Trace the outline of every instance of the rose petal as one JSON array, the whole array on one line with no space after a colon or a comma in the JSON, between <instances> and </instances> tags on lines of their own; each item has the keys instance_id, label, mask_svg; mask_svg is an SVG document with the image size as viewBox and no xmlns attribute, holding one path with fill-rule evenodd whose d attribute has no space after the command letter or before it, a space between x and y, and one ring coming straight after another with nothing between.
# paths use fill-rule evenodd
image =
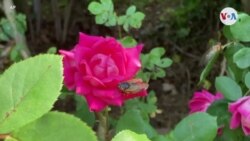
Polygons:
<instances>
[{"instance_id":1,"label":"rose petal","mask_svg":"<svg viewBox=\"0 0 250 141\"><path fill-rule=\"evenodd\" d=\"M67 87L67 88L71 90L75 88L75 81L74 77L76 72L77 72L76 65L74 61L74 54L71 52L66 51L62 50L60 50L59 53L64 56L63 57L64 75L64 80L65 84Z\"/></svg>"},{"instance_id":2,"label":"rose petal","mask_svg":"<svg viewBox=\"0 0 250 141\"><path fill-rule=\"evenodd\" d=\"M97 52L101 54L104 54L108 56L108 55L112 55L112 54L120 52L124 52L125 49L122 46L122 45L113 38L109 37L110 38L106 38L97 42L93 45L93 49L96 53ZM119 58L122 59L124 58Z\"/></svg>"},{"instance_id":3,"label":"rose petal","mask_svg":"<svg viewBox=\"0 0 250 141\"><path fill-rule=\"evenodd\" d=\"M199 112L205 112L211 104L212 103L207 102L195 101L191 101L189 104L190 113Z\"/></svg>"},{"instance_id":4,"label":"rose petal","mask_svg":"<svg viewBox=\"0 0 250 141\"><path fill-rule=\"evenodd\" d=\"M107 71L107 78L112 77L118 76L119 74L119 70L116 65L112 58L109 56L107 59L107 69L106 67Z\"/></svg>"},{"instance_id":5,"label":"rose petal","mask_svg":"<svg viewBox=\"0 0 250 141\"><path fill-rule=\"evenodd\" d=\"M204 96L205 97L208 99L209 99L210 102L213 102L215 100L215 96L211 93L206 90L204 90L203 88L202 93Z\"/></svg>"},{"instance_id":6,"label":"rose petal","mask_svg":"<svg viewBox=\"0 0 250 141\"><path fill-rule=\"evenodd\" d=\"M243 97L237 100L236 102L232 103L229 104L229 111L232 112L236 111L238 107L248 99L250 98L249 96L245 96L247 97Z\"/></svg>"},{"instance_id":7,"label":"rose petal","mask_svg":"<svg viewBox=\"0 0 250 141\"><path fill-rule=\"evenodd\" d=\"M109 77L102 79L102 81L106 86L108 88L113 88L118 86L118 82L119 83L124 80L124 76L113 76Z\"/></svg>"},{"instance_id":8,"label":"rose petal","mask_svg":"<svg viewBox=\"0 0 250 141\"><path fill-rule=\"evenodd\" d=\"M240 125L241 116L238 112L234 112L231 119L230 124L230 129L234 129L239 127Z\"/></svg>"},{"instance_id":9,"label":"rose petal","mask_svg":"<svg viewBox=\"0 0 250 141\"><path fill-rule=\"evenodd\" d=\"M90 86L87 82L82 79L83 78L81 74L80 73L76 73L75 82L76 80L76 93L81 95L88 94L91 92L92 88L92 86Z\"/></svg>"},{"instance_id":10,"label":"rose petal","mask_svg":"<svg viewBox=\"0 0 250 141\"><path fill-rule=\"evenodd\" d=\"M78 44L84 47L90 47L91 48L94 44L100 40L102 40L105 38L98 36L90 36L80 32L79 35L79 39Z\"/></svg>"},{"instance_id":11,"label":"rose petal","mask_svg":"<svg viewBox=\"0 0 250 141\"><path fill-rule=\"evenodd\" d=\"M93 93L95 97L99 97L103 101L106 103L110 103L108 104L116 106L121 106L123 101L122 100L122 95L118 90L114 89L102 89L104 90L99 89L95 89L94 91L93 89Z\"/></svg>"},{"instance_id":12,"label":"rose petal","mask_svg":"<svg viewBox=\"0 0 250 141\"><path fill-rule=\"evenodd\" d=\"M248 136L250 135L250 128L243 125L242 128L245 135Z\"/></svg>"},{"instance_id":13,"label":"rose petal","mask_svg":"<svg viewBox=\"0 0 250 141\"><path fill-rule=\"evenodd\" d=\"M242 114L241 121L242 126L244 126L248 128L250 128L250 114L246 115L247 116L243 115Z\"/></svg>"},{"instance_id":14,"label":"rose petal","mask_svg":"<svg viewBox=\"0 0 250 141\"><path fill-rule=\"evenodd\" d=\"M96 54L91 48L83 47L78 44L77 44L73 50L71 51L74 52L75 56L74 60L75 58L75 60L78 64L84 60L89 61L90 58L95 54Z\"/></svg>"},{"instance_id":15,"label":"rose petal","mask_svg":"<svg viewBox=\"0 0 250 141\"><path fill-rule=\"evenodd\" d=\"M107 56L102 54L98 54L94 56L90 61L92 67L95 75L96 76L100 79L108 78L112 77L117 76L119 75L119 71L113 59L109 56Z\"/></svg>"},{"instance_id":16,"label":"rose petal","mask_svg":"<svg viewBox=\"0 0 250 141\"><path fill-rule=\"evenodd\" d=\"M215 95L215 100L223 99L224 97L221 93L217 92Z\"/></svg>"},{"instance_id":17,"label":"rose petal","mask_svg":"<svg viewBox=\"0 0 250 141\"><path fill-rule=\"evenodd\" d=\"M248 99L244 101L245 102L241 104L237 109L238 112L244 117L248 117L250 114L250 99Z\"/></svg>"},{"instance_id":18,"label":"rose petal","mask_svg":"<svg viewBox=\"0 0 250 141\"><path fill-rule=\"evenodd\" d=\"M73 90L75 87L75 78L74 80L75 76L74 78L76 72L77 72L75 68L71 67L72 68L65 68L64 71L64 77L65 85L66 85L68 89Z\"/></svg>"},{"instance_id":19,"label":"rose petal","mask_svg":"<svg viewBox=\"0 0 250 141\"><path fill-rule=\"evenodd\" d=\"M141 67L141 63L140 60L138 60L140 54L142 49L143 45L139 45L133 48L127 48L125 51L127 57L126 62L127 73L126 74L126 78L130 78L134 77L134 75L138 72Z\"/></svg>"},{"instance_id":20,"label":"rose petal","mask_svg":"<svg viewBox=\"0 0 250 141\"><path fill-rule=\"evenodd\" d=\"M202 90L201 92L195 92L192 99L190 101L188 107L189 105L190 113L199 112L205 112L208 108L215 100L222 99L221 95L216 95L216 96L212 94L206 90Z\"/></svg>"},{"instance_id":21,"label":"rose petal","mask_svg":"<svg viewBox=\"0 0 250 141\"><path fill-rule=\"evenodd\" d=\"M119 70L119 75L121 75L121 76L126 74L126 69L127 69L125 65L126 65L125 62L124 58L126 58L125 54L123 53L125 52L119 52L112 54L111 57L114 61L116 65ZM124 59L121 59L122 58Z\"/></svg>"},{"instance_id":22,"label":"rose petal","mask_svg":"<svg viewBox=\"0 0 250 141\"><path fill-rule=\"evenodd\" d=\"M100 111L104 109L107 105L107 104L103 102L103 101L98 98L95 97L91 95L85 95L85 97L91 111L99 112Z\"/></svg>"},{"instance_id":23,"label":"rose petal","mask_svg":"<svg viewBox=\"0 0 250 141\"><path fill-rule=\"evenodd\" d=\"M92 73L91 69L89 65L86 61L87 60L82 60L78 66L79 72L82 76L87 75L92 75Z\"/></svg>"},{"instance_id":24,"label":"rose petal","mask_svg":"<svg viewBox=\"0 0 250 141\"><path fill-rule=\"evenodd\" d=\"M83 78L83 82L84 80L86 84L87 83L91 85L92 87L99 88L106 88L105 84L102 82L97 78L93 76L84 76Z\"/></svg>"}]
</instances>

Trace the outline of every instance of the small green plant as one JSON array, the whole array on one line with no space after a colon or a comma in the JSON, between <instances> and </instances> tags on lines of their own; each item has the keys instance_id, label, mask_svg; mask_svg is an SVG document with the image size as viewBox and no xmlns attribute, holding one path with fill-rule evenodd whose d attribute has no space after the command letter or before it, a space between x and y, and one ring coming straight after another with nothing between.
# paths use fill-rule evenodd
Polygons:
<instances>
[{"instance_id":1,"label":"small green plant","mask_svg":"<svg viewBox=\"0 0 250 141\"><path fill-rule=\"evenodd\" d=\"M144 13L136 11L136 7L134 6L130 6L127 10L125 15L119 16L118 19L118 25L122 25L124 30L128 32L130 27L135 28L137 29L141 27L142 23L142 21L145 17Z\"/></svg>"},{"instance_id":2,"label":"small green plant","mask_svg":"<svg viewBox=\"0 0 250 141\"><path fill-rule=\"evenodd\" d=\"M131 6L126 10L126 14L121 16L117 16L116 12L114 10L114 6L112 0L100 0L100 2L91 2L88 7L88 9L94 16L95 14L95 20L97 24L103 24L106 26L114 26L119 25L123 26L123 29L128 32L131 27L137 29L141 27L143 19L144 19L145 15L144 13L136 11L136 7L135 6Z\"/></svg>"},{"instance_id":3,"label":"small green plant","mask_svg":"<svg viewBox=\"0 0 250 141\"><path fill-rule=\"evenodd\" d=\"M142 70L139 72L138 76L145 80L146 81L150 81L148 80L152 79L156 80L158 78L162 78L166 76L166 74L165 69L171 66L172 62L173 62L170 58L166 57L163 57L163 56L165 53L165 49L162 47L154 47L150 52L146 54L142 54L141 57L142 62L143 66Z\"/></svg>"},{"instance_id":4,"label":"small green plant","mask_svg":"<svg viewBox=\"0 0 250 141\"><path fill-rule=\"evenodd\" d=\"M91 2L88 7L88 9L94 16L95 14L95 20L97 24L103 24L107 26L115 26L117 21L116 22L117 17L115 12L114 11L114 6L112 0L101 0L99 4L99 2Z\"/></svg>"}]
</instances>

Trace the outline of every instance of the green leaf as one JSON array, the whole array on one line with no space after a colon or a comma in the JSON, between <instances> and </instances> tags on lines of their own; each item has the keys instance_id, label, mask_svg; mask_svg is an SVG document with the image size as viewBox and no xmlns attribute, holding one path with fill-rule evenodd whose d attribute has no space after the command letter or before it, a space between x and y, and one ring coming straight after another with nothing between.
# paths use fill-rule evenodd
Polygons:
<instances>
[{"instance_id":1,"label":"green leaf","mask_svg":"<svg viewBox=\"0 0 250 141\"><path fill-rule=\"evenodd\" d=\"M160 68L156 68L156 72L153 72L153 79L162 78L166 76L166 73L164 69ZM155 76L155 77L154 78L154 76Z\"/></svg>"},{"instance_id":2,"label":"green leaf","mask_svg":"<svg viewBox=\"0 0 250 141\"><path fill-rule=\"evenodd\" d=\"M11 61L16 62L20 61L21 59L21 58L18 47L16 47L20 44L17 44L16 46L11 49L10 56L9 56Z\"/></svg>"},{"instance_id":3,"label":"green leaf","mask_svg":"<svg viewBox=\"0 0 250 141\"><path fill-rule=\"evenodd\" d=\"M222 135L218 136L217 137L214 141L245 141L244 138L245 138L242 132L242 129L238 128L239 129L235 129L233 130L228 127L229 126L224 126L222 130L223 130L223 131ZM246 140L246 141L250 141L248 140L250 139Z\"/></svg>"},{"instance_id":4,"label":"green leaf","mask_svg":"<svg viewBox=\"0 0 250 141\"><path fill-rule=\"evenodd\" d=\"M173 132L174 131L169 131L171 132L166 135L166 140L164 141L177 141L174 139Z\"/></svg>"},{"instance_id":5,"label":"green leaf","mask_svg":"<svg viewBox=\"0 0 250 141\"><path fill-rule=\"evenodd\" d=\"M190 32L190 28L183 28L185 27L181 28L178 30L177 31L177 37L180 38L184 38L188 36Z\"/></svg>"},{"instance_id":6,"label":"green leaf","mask_svg":"<svg viewBox=\"0 0 250 141\"><path fill-rule=\"evenodd\" d=\"M8 36L5 34L3 32L0 27L0 41L5 41L6 42L10 40ZM0 24L0 26L1 26L1 25Z\"/></svg>"},{"instance_id":7,"label":"green leaf","mask_svg":"<svg viewBox=\"0 0 250 141\"><path fill-rule=\"evenodd\" d=\"M117 22L117 17L115 11L114 13L114 8L112 0L101 0L101 3L95 2L91 2L88 7L88 9L94 16L95 14L95 20L96 24L104 24L106 26L115 26Z\"/></svg>"},{"instance_id":8,"label":"green leaf","mask_svg":"<svg viewBox=\"0 0 250 141\"><path fill-rule=\"evenodd\" d=\"M137 41L132 37L131 36L127 36L123 38L120 40L120 41L124 47L130 48L131 47L135 47L137 45Z\"/></svg>"},{"instance_id":9,"label":"green leaf","mask_svg":"<svg viewBox=\"0 0 250 141\"><path fill-rule=\"evenodd\" d=\"M173 132L173 135L176 140L177 141L212 141L216 137L217 131L218 126L217 128L216 118L209 115L210 114L204 113L198 113L200 112L190 115L182 120L175 128Z\"/></svg>"},{"instance_id":10,"label":"green leaf","mask_svg":"<svg viewBox=\"0 0 250 141\"><path fill-rule=\"evenodd\" d=\"M232 35L235 40L243 41L245 42L249 42L250 40L250 35L249 37L250 29L250 16L244 13L241 13L238 15L238 19L236 23L230 26L230 30Z\"/></svg>"},{"instance_id":11,"label":"green leaf","mask_svg":"<svg viewBox=\"0 0 250 141\"><path fill-rule=\"evenodd\" d=\"M127 19L127 17L125 16L119 16L118 19L118 25L123 25Z\"/></svg>"},{"instance_id":12,"label":"green leaf","mask_svg":"<svg viewBox=\"0 0 250 141\"><path fill-rule=\"evenodd\" d=\"M228 108L228 103L230 103L226 100L225 99L221 100L217 100L211 104L207 110L207 114L208 113L213 116L217 117L217 122L219 126L223 126L228 124L231 118L231 113L229 113Z\"/></svg>"},{"instance_id":13,"label":"green leaf","mask_svg":"<svg viewBox=\"0 0 250 141\"><path fill-rule=\"evenodd\" d=\"M239 50L244 47L242 44L236 43L234 44L233 44L227 47L224 53L225 58L226 56L227 65L227 69L228 75L238 83L242 80L242 74L243 76L242 69L238 68L236 64L234 63L233 58L234 54Z\"/></svg>"},{"instance_id":14,"label":"green leaf","mask_svg":"<svg viewBox=\"0 0 250 141\"><path fill-rule=\"evenodd\" d=\"M108 20L105 24L107 26L115 26L116 24L116 20L117 18L116 13L113 13L109 15Z\"/></svg>"},{"instance_id":15,"label":"green leaf","mask_svg":"<svg viewBox=\"0 0 250 141\"><path fill-rule=\"evenodd\" d=\"M14 31L10 23L6 18L2 18L0 22L0 26L2 30L0 34L0 41L1 39L6 41L7 38L12 37L13 39L14 35ZM17 14L14 20L15 20L15 25L17 32L21 33L19 34L23 34L25 33L27 29L26 16L22 14Z\"/></svg>"},{"instance_id":16,"label":"green leaf","mask_svg":"<svg viewBox=\"0 0 250 141\"><path fill-rule=\"evenodd\" d=\"M150 52L150 55L157 56L160 58L161 57L166 53L164 52L166 52L164 47L157 47L153 48Z\"/></svg>"},{"instance_id":17,"label":"green leaf","mask_svg":"<svg viewBox=\"0 0 250 141\"><path fill-rule=\"evenodd\" d=\"M95 116L94 112L90 112L89 109L89 108L86 101L82 96L78 95L75 94L74 96L76 103L76 108L75 115L80 118L90 126L93 127L95 123Z\"/></svg>"},{"instance_id":18,"label":"green leaf","mask_svg":"<svg viewBox=\"0 0 250 141\"><path fill-rule=\"evenodd\" d=\"M129 130L124 130L120 132L110 141L150 141L145 134L138 134Z\"/></svg>"},{"instance_id":19,"label":"green leaf","mask_svg":"<svg viewBox=\"0 0 250 141\"><path fill-rule=\"evenodd\" d=\"M150 78L151 74L150 72L144 72L141 70L140 70L136 77L141 78L144 82L148 82Z\"/></svg>"},{"instance_id":20,"label":"green leaf","mask_svg":"<svg viewBox=\"0 0 250 141\"><path fill-rule=\"evenodd\" d=\"M16 28L19 33L24 34L25 34L25 33L27 29L26 16L23 14L17 14L16 17Z\"/></svg>"},{"instance_id":21,"label":"green leaf","mask_svg":"<svg viewBox=\"0 0 250 141\"><path fill-rule=\"evenodd\" d=\"M131 18L130 16L128 20L130 25L130 26L137 29L141 27L142 23L142 19L143 20L145 16L146 15L141 12L138 12L134 13L132 16L131 14Z\"/></svg>"},{"instance_id":22,"label":"green leaf","mask_svg":"<svg viewBox=\"0 0 250 141\"><path fill-rule=\"evenodd\" d=\"M0 101L1 105L0 112L0 133L8 133L24 125L37 119L50 110L60 94L60 90L62 86L62 79L63 81L62 72L62 58L57 55L40 55L15 64L10 67L0 78Z\"/></svg>"},{"instance_id":23,"label":"green leaf","mask_svg":"<svg viewBox=\"0 0 250 141\"><path fill-rule=\"evenodd\" d=\"M101 4L97 2L92 2L88 5L88 9L92 14L96 15L101 14L103 11L104 13L104 10Z\"/></svg>"},{"instance_id":24,"label":"green leaf","mask_svg":"<svg viewBox=\"0 0 250 141\"><path fill-rule=\"evenodd\" d=\"M141 12L136 12L136 7L132 5L132 6L129 7L126 12L126 15L120 16L118 18L118 25L123 25L124 30L128 32L130 27L137 28L137 29L141 27L142 21L145 17L145 14Z\"/></svg>"},{"instance_id":25,"label":"green leaf","mask_svg":"<svg viewBox=\"0 0 250 141\"><path fill-rule=\"evenodd\" d=\"M137 98L135 99L133 99L126 101L125 106L125 108L127 111L132 109L136 109L140 111L141 116L145 121L149 121L149 115L151 115L155 113L156 113L157 109L156 103L157 101L157 96L156 98L155 93L154 91L150 91L146 99L146 101L142 101Z\"/></svg>"},{"instance_id":26,"label":"green leaf","mask_svg":"<svg viewBox=\"0 0 250 141\"><path fill-rule=\"evenodd\" d=\"M125 22L123 26L123 28L127 33L129 30L129 23L127 22Z\"/></svg>"},{"instance_id":27,"label":"green leaf","mask_svg":"<svg viewBox=\"0 0 250 141\"><path fill-rule=\"evenodd\" d=\"M150 140L155 141L174 141L172 140L171 140L167 137L162 135L158 135L154 137Z\"/></svg>"},{"instance_id":28,"label":"green leaf","mask_svg":"<svg viewBox=\"0 0 250 141\"><path fill-rule=\"evenodd\" d=\"M234 63L236 63L238 67L244 69L249 67L250 65L250 48L246 47L245 47L241 49L234 54L233 59Z\"/></svg>"},{"instance_id":29,"label":"green leaf","mask_svg":"<svg viewBox=\"0 0 250 141\"><path fill-rule=\"evenodd\" d=\"M109 17L108 13L104 13L102 14L96 15L95 20L97 25L98 24L103 24L107 21Z\"/></svg>"},{"instance_id":30,"label":"green leaf","mask_svg":"<svg viewBox=\"0 0 250 141\"><path fill-rule=\"evenodd\" d=\"M250 72L248 72L245 76L245 84L250 90Z\"/></svg>"},{"instance_id":31,"label":"green leaf","mask_svg":"<svg viewBox=\"0 0 250 141\"><path fill-rule=\"evenodd\" d=\"M134 14L136 10L136 7L133 5L131 6L127 9L126 14L127 16L130 15Z\"/></svg>"},{"instance_id":32,"label":"green leaf","mask_svg":"<svg viewBox=\"0 0 250 141\"><path fill-rule=\"evenodd\" d=\"M109 12L113 12L114 8L114 6L112 0L101 0L102 5L105 9L105 10Z\"/></svg>"},{"instance_id":33,"label":"green leaf","mask_svg":"<svg viewBox=\"0 0 250 141\"><path fill-rule=\"evenodd\" d=\"M12 137L8 136L7 136L4 141L18 141L18 140Z\"/></svg>"},{"instance_id":34,"label":"green leaf","mask_svg":"<svg viewBox=\"0 0 250 141\"><path fill-rule=\"evenodd\" d=\"M132 109L128 111L122 116L120 118L118 121L116 129L116 133L117 133L123 130L128 129L135 132L139 134L147 134L148 137L151 138L157 134L155 130L153 128L148 122L144 121L142 117L141 116L140 111L136 109Z\"/></svg>"},{"instance_id":35,"label":"green leaf","mask_svg":"<svg viewBox=\"0 0 250 141\"><path fill-rule=\"evenodd\" d=\"M234 101L240 98L241 96L242 98L242 92L241 88L235 81L228 77L224 76L219 76L221 77L217 77L215 81L215 85L216 89L224 95L224 97L230 100Z\"/></svg>"},{"instance_id":36,"label":"green leaf","mask_svg":"<svg viewBox=\"0 0 250 141\"><path fill-rule=\"evenodd\" d=\"M225 37L229 40L234 40L233 36L230 30L230 26L224 26L223 29L223 33Z\"/></svg>"},{"instance_id":37,"label":"green leaf","mask_svg":"<svg viewBox=\"0 0 250 141\"><path fill-rule=\"evenodd\" d=\"M163 68L168 68L166 67L172 66L170 65L174 62L170 59L168 58L164 58L155 62L156 65Z\"/></svg>"},{"instance_id":38,"label":"green leaf","mask_svg":"<svg viewBox=\"0 0 250 141\"><path fill-rule=\"evenodd\" d=\"M48 54L56 54L57 50L57 48L55 47L50 47L47 51Z\"/></svg>"},{"instance_id":39,"label":"green leaf","mask_svg":"<svg viewBox=\"0 0 250 141\"><path fill-rule=\"evenodd\" d=\"M2 32L8 37L12 37L13 38L14 37L14 33L12 28L11 25L7 19L3 18L0 20L0 25L2 30L4 30Z\"/></svg>"},{"instance_id":40,"label":"green leaf","mask_svg":"<svg viewBox=\"0 0 250 141\"><path fill-rule=\"evenodd\" d=\"M206 66L203 70L200 76L199 84L205 81L207 77L211 71L213 67L213 66L217 60L219 56L219 52L215 52L217 53L213 54L212 58L211 58Z\"/></svg>"},{"instance_id":41,"label":"green leaf","mask_svg":"<svg viewBox=\"0 0 250 141\"><path fill-rule=\"evenodd\" d=\"M97 141L97 139L92 129L79 119L71 115L65 113L55 112L49 112L37 120L24 126L19 129L15 130L11 135L12 137L17 139L17 141L70 141L85 141L83 140L92 141Z\"/></svg>"}]
</instances>

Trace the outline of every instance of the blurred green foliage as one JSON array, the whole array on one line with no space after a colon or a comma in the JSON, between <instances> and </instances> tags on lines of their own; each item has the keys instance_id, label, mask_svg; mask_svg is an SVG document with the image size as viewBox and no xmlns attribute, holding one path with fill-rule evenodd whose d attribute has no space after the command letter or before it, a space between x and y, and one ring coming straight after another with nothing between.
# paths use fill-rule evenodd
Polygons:
<instances>
[{"instance_id":1,"label":"blurred green foliage","mask_svg":"<svg viewBox=\"0 0 250 141\"><path fill-rule=\"evenodd\" d=\"M12 27L12 26L10 22L7 18L1 18L0 21L0 41L8 41L14 38L15 36L15 31ZM17 14L15 18L16 27L16 31L24 35L27 29L26 16L23 14Z\"/></svg>"},{"instance_id":2,"label":"blurred green foliage","mask_svg":"<svg viewBox=\"0 0 250 141\"><path fill-rule=\"evenodd\" d=\"M6 18L1 18L0 21L0 42L9 42L13 40L15 40L17 34L22 34L20 35L25 36L25 33L27 29L26 16L23 14L19 13L14 17L15 19L15 21L11 22ZM12 46L11 51L9 55L11 61L16 62L22 59L22 57L20 53L20 49L21 51L24 45L22 44L17 44L17 43Z\"/></svg>"}]
</instances>

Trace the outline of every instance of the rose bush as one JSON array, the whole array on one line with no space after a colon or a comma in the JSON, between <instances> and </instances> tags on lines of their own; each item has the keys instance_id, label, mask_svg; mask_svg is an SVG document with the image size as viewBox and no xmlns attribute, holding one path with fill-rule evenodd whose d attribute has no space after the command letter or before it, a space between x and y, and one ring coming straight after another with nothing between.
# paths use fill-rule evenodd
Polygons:
<instances>
[{"instance_id":1,"label":"rose bush","mask_svg":"<svg viewBox=\"0 0 250 141\"><path fill-rule=\"evenodd\" d=\"M189 105L190 113L199 112L206 112L206 111L211 104L216 100L222 99L223 97L223 95L219 93L217 93L214 95L210 93L206 90L202 90L201 92L195 92L193 98L190 100Z\"/></svg>"},{"instance_id":2,"label":"rose bush","mask_svg":"<svg viewBox=\"0 0 250 141\"><path fill-rule=\"evenodd\" d=\"M136 94L130 95L122 93L118 88L119 83L133 78L140 69L141 65L139 58L143 45L138 45L132 48L125 48L115 39L111 37L103 38L105 37L91 36L81 33L80 34L79 41L71 51L60 50L60 54L63 55L64 73L64 81L67 88L71 90L75 89L77 93L85 97L89 106L92 111L100 111L104 109L107 105L121 106L125 100L136 97L140 96L144 96L148 93L144 90Z\"/></svg>"},{"instance_id":3,"label":"rose bush","mask_svg":"<svg viewBox=\"0 0 250 141\"><path fill-rule=\"evenodd\" d=\"M233 114L231 120L230 124L230 128L233 129L238 128L241 124L244 134L248 136L249 134L250 136L250 96L246 96L239 99L237 101L230 104L229 105L229 111Z\"/></svg>"}]
</instances>

